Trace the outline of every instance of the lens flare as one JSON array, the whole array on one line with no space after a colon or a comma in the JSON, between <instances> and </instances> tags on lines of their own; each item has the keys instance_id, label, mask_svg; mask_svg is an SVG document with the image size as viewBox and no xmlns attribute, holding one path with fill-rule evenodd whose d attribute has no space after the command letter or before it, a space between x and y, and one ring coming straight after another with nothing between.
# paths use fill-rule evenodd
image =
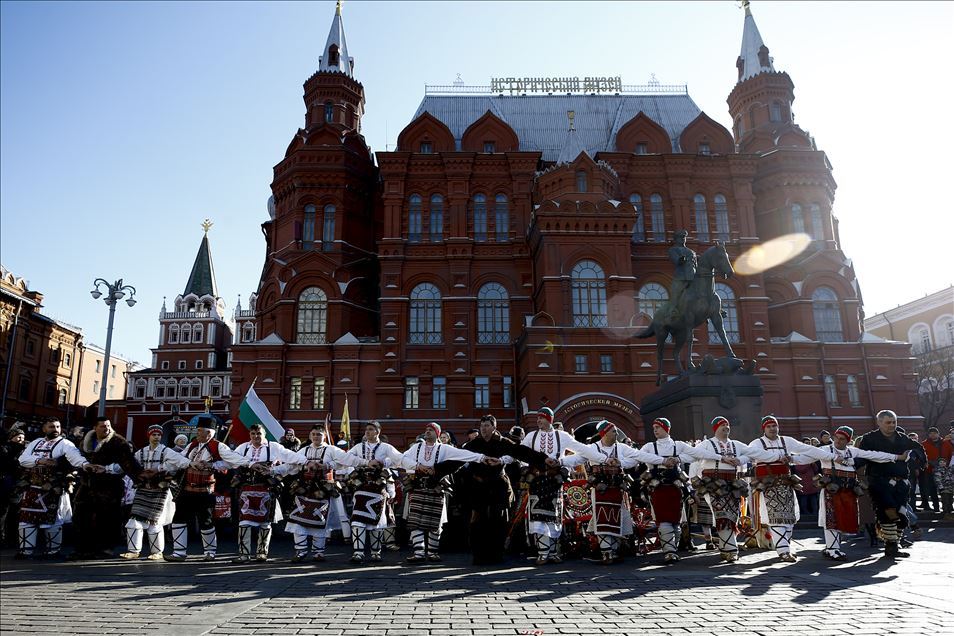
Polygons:
<instances>
[{"instance_id":1,"label":"lens flare","mask_svg":"<svg viewBox=\"0 0 954 636\"><path fill-rule=\"evenodd\" d=\"M772 239L762 244L754 246L738 257L734 264L734 268L737 274L744 275L752 275L764 272L788 261L802 253L812 241L811 237L804 233L794 233Z\"/></svg>"}]
</instances>

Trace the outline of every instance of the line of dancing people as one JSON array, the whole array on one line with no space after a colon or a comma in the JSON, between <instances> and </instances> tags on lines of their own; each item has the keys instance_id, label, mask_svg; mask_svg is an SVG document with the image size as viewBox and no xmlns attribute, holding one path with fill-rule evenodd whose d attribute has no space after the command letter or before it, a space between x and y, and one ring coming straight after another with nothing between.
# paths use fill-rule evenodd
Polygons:
<instances>
[{"instance_id":1,"label":"line of dancing people","mask_svg":"<svg viewBox=\"0 0 954 636\"><path fill-rule=\"evenodd\" d=\"M378 562L395 526L395 475L400 475L403 494L400 513L408 530L412 551L407 563L438 562L441 533L447 521L450 487L469 509L469 541L475 565L502 562L509 542L524 529L535 564L560 563L564 522L564 483L572 473L585 476L588 516L587 528L603 564L620 562L623 545L633 533L632 497L643 498L657 530L665 564L675 563L687 523L698 523L724 562L735 562L739 554L738 536L747 510L751 536L761 547L775 549L781 561L796 561L791 535L799 516L795 465L820 462L822 472L815 477L823 495L817 519L824 536L824 556L844 560L843 538L858 531L858 497L868 490L883 535L887 559L909 556L898 548L909 486L906 462L916 443L897 432L897 416L891 411L879 412L875 429L855 440L852 428L838 427L829 445L814 447L782 434L774 416L761 419L762 436L748 444L731 438L731 425L724 416L711 420L711 436L694 445L671 438L671 422L659 417L652 424L654 440L638 448L622 441L621 431L610 421L599 422L587 444L554 426L552 409L544 407L537 412L537 428L518 441L501 434L492 415L482 417L475 437L459 447L442 442L439 424L428 423L417 441L403 453L382 439L379 422L368 423L361 442L346 450L327 442L325 425L312 427L308 442L295 452L266 437L261 425L250 426L250 441L233 448L215 439L215 423L201 420L194 439L181 449L164 446L162 426L148 428L149 444L135 453L102 417L78 446L61 436L60 423L52 418L43 425L43 436L29 443L18 460L24 472L19 495L18 558L59 556L65 523L74 523L75 560L111 556L111 533L105 530L123 524L124 474L136 485L126 523L126 559L184 561L187 557L190 525L197 527L204 560L216 559L217 535L214 520L216 481L230 470L238 518L238 563L267 561L274 524L283 520L294 541L293 561L324 561L328 536L337 529L351 542L353 563ZM867 485L854 471L867 462ZM165 553L165 526L172 539L171 551ZM288 489L285 510L279 504L283 486Z\"/></svg>"}]
</instances>

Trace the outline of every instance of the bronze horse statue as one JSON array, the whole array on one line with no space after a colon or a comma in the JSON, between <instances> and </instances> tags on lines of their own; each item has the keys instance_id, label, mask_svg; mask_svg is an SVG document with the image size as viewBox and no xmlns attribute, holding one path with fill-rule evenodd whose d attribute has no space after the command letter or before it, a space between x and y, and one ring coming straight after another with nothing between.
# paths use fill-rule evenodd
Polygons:
<instances>
[{"instance_id":1,"label":"bronze horse statue","mask_svg":"<svg viewBox=\"0 0 954 636\"><path fill-rule=\"evenodd\" d=\"M680 360L683 346L687 344L687 368L694 368L691 357L692 335L695 328L710 321L719 336L728 357L736 358L728 341L723 322L721 299L714 290L714 277L719 274L725 279L733 275L734 271L723 243L718 241L699 257L694 279L679 299L677 306L673 307L669 301L663 304L655 314L650 325L643 331L637 334L637 338L656 336L657 362L657 387L661 382L664 346L668 336L672 334L674 345L673 355L677 372L680 376L687 373Z\"/></svg>"}]
</instances>

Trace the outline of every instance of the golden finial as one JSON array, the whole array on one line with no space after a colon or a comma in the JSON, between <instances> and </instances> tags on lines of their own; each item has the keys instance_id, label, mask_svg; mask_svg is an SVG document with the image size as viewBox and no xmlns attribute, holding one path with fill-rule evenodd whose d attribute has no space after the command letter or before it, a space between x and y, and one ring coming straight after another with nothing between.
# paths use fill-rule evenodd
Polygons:
<instances>
[{"instance_id":1,"label":"golden finial","mask_svg":"<svg viewBox=\"0 0 954 636\"><path fill-rule=\"evenodd\" d=\"M571 110L566 112L568 113L567 114L569 122L569 130L575 130L574 125L575 111Z\"/></svg>"},{"instance_id":2,"label":"golden finial","mask_svg":"<svg viewBox=\"0 0 954 636\"><path fill-rule=\"evenodd\" d=\"M336 15L340 16L341 14L341 10L342 0L337 0L336 7Z\"/></svg>"},{"instance_id":3,"label":"golden finial","mask_svg":"<svg viewBox=\"0 0 954 636\"><path fill-rule=\"evenodd\" d=\"M206 235L213 225L213 223L210 219L206 218L202 223L201 226L205 233L206 233Z\"/></svg>"}]
</instances>

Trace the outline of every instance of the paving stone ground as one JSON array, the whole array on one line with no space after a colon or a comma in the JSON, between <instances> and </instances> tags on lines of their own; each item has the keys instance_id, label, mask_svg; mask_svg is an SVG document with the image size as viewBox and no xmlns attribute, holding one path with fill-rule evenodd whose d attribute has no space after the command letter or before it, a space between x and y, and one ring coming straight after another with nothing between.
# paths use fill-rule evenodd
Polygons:
<instances>
[{"instance_id":1,"label":"paving stone ground","mask_svg":"<svg viewBox=\"0 0 954 636\"><path fill-rule=\"evenodd\" d=\"M350 566L343 546L333 548L325 564L288 564L290 547L283 537L272 552L279 558L269 564L230 565L231 552L223 552L217 562L190 561L183 564L146 562L95 561L82 564L14 561L9 550L0 554L0 634L166 634L180 636L204 634L306 634L335 636L412 635L431 636L597 634L695 634L793 636L805 633L856 636L894 634L954 634L954 528L928 528L908 560L887 562L860 541L850 547L851 562L834 563L821 557L817 531L799 530L796 534L802 557L796 564L781 564L767 551L745 552L738 564L721 564L713 552L696 552L673 566L662 566L659 552L609 567L578 560L540 568L518 561L495 567L473 567L465 554L448 554L442 564L422 567L401 565L405 553L388 553L382 566Z\"/></svg>"}]
</instances>

